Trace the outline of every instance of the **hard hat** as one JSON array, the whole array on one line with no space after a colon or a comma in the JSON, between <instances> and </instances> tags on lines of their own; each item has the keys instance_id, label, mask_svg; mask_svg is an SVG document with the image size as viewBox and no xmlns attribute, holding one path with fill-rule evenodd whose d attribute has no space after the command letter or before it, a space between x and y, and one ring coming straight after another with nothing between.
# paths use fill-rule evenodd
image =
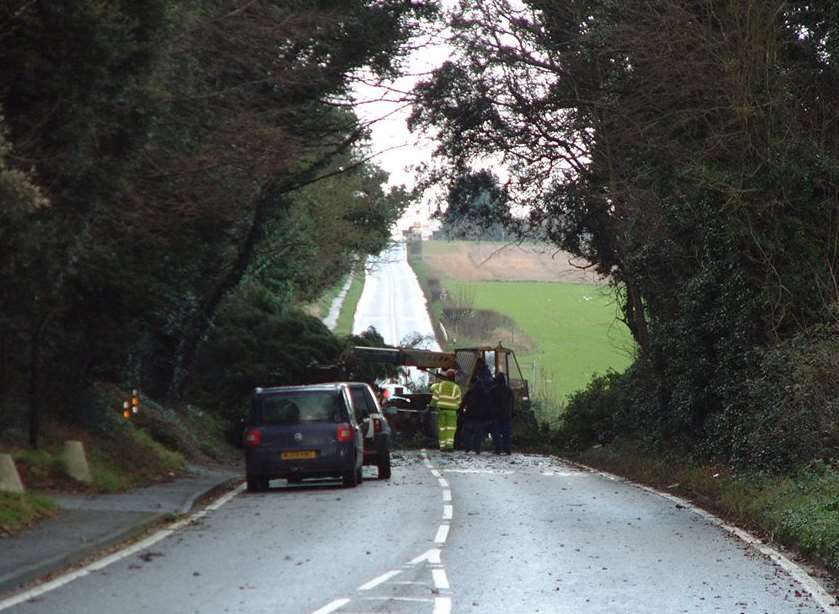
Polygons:
<instances>
[{"instance_id":1,"label":"hard hat","mask_svg":"<svg viewBox=\"0 0 839 614\"><path fill-rule=\"evenodd\" d=\"M454 379L456 376L456 370L452 368L451 368L446 371L446 376L449 378Z\"/></svg>"}]
</instances>

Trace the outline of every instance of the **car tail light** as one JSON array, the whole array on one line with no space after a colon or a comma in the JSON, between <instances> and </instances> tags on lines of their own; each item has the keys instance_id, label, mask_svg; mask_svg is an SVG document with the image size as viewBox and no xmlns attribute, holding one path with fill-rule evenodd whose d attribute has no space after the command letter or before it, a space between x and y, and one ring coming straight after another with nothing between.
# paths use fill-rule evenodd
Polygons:
<instances>
[{"instance_id":1,"label":"car tail light","mask_svg":"<svg viewBox=\"0 0 839 614\"><path fill-rule=\"evenodd\" d=\"M259 447L262 443L262 432L258 429L253 428L247 430L244 437L244 442L246 446L251 447Z\"/></svg>"},{"instance_id":2,"label":"car tail light","mask_svg":"<svg viewBox=\"0 0 839 614\"><path fill-rule=\"evenodd\" d=\"M374 433L378 433L382 431L383 425L382 427L382 422L380 419L374 418L373 417L373 421Z\"/></svg>"},{"instance_id":3,"label":"car tail light","mask_svg":"<svg viewBox=\"0 0 839 614\"><path fill-rule=\"evenodd\" d=\"M353 434L352 429L350 425L346 423L342 423L338 425L337 430L336 437L338 442L350 442L353 438Z\"/></svg>"}]
</instances>

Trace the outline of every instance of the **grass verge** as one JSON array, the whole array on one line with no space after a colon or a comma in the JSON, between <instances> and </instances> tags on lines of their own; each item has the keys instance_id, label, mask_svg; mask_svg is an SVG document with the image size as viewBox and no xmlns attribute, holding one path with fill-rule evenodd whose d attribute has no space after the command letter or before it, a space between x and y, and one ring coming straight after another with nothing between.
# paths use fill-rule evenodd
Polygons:
<instances>
[{"instance_id":1,"label":"grass verge","mask_svg":"<svg viewBox=\"0 0 839 614\"><path fill-rule=\"evenodd\" d=\"M0 536L13 534L34 524L54 514L56 510L55 504L47 498L35 495L0 492Z\"/></svg>"},{"instance_id":2,"label":"grass verge","mask_svg":"<svg viewBox=\"0 0 839 614\"><path fill-rule=\"evenodd\" d=\"M363 290L365 279L365 275L363 267L359 266L357 270L353 272L353 278L350 286L341 308L339 316L336 323L335 334L339 336L346 336L352 334L353 321L357 305L360 299Z\"/></svg>"},{"instance_id":3,"label":"grass verge","mask_svg":"<svg viewBox=\"0 0 839 614\"><path fill-rule=\"evenodd\" d=\"M187 462L226 462L240 456L224 440L224 424L217 418L193 406L186 406L175 411L144 398L139 413L126 420L122 415L122 405L128 393L111 384L99 383L82 402L72 422L53 415L44 422L39 450L30 450L10 441L0 442L0 450L11 453L27 489L31 491L53 491L87 493L113 493L174 477L185 468ZM85 449L93 480L88 484L75 481L67 475L62 458L64 441L80 440Z\"/></svg>"},{"instance_id":4,"label":"grass verge","mask_svg":"<svg viewBox=\"0 0 839 614\"><path fill-rule=\"evenodd\" d=\"M348 275L344 275L337 283L328 288L320 298L315 302L307 306L307 312L316 317L322 319L328 315L334 300L338 295L346 282Z\"/></svg>"},{"instance_id":5,"label":"grass verge","mask_svg":"<svg viewBox=\"0 0 839 614\"><path fill-rule=\"evenodd\" d=\"M701 506L740 526L744 526L768 539L800 552L825 567L835 580L839 580L839 466L823 463L815 463L790 475L778 475L762 473L731 473L726 468L694 463L677 453L652 452L635 443L621 443L590 449L571 458L587 465L617 474L697 502Z\"/></svg>"},{"instance_id":6,"label":"grass verge","mask_svg":"<svg viewBox=\"0 0 839 614\"><path fill-rule=\"evenodd\" d=\"M421 254L412 253L409 248L408 261L416 276L422 290L426 298L429 312L436 339L441 348L447 348L447 343L440 327L440 323L443 318L443 311L442 304L439 299L439 280L431 267L422 259Z\"/></svg>"}]
</instances>

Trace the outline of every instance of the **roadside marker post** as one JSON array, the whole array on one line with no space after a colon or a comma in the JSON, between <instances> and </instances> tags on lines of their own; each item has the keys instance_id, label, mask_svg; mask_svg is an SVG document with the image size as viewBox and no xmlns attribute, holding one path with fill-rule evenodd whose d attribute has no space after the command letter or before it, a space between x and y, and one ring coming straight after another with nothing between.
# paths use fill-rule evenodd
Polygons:
<instances>
[{"instance_id":1,"label":"roadside marker post","mask_svg":"<svg viewBox=\"0 0 839 614\"><path fill-rule=\"evenodd\" d=\"M138 389L133 389L131 395L130 401L123 401L122 414L125 419L130 419L133 415L137 415L140 411L141 403L140 393Z\"/></svg>"}]
</instances>

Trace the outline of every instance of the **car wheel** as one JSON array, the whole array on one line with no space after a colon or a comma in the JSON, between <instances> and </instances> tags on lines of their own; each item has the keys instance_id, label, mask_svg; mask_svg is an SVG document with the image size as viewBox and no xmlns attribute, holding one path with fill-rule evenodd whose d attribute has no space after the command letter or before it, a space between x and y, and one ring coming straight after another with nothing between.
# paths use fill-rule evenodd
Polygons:
<instances>
[{"instance_id":1,"label":"car wheel","mask_svg":"<svg viewBox=\"0 0 839 614\"><path fill-rule=\"evenodd\" d=\"M380 458L377 464L378 470L378 479L384 480L390 479L391 475L391 459L389 450L387 450L381 459Z\"/></svg>"},{"instance_id":2,"label":"car wheel","mask_svg":"<svg viewBox=\"0 0 839 614\"><path fill-rule=\"evenodd\" d=\"M363 482L363 476L362 467L357 468L357 476L356 474L357 483L360 484Z\"/></svg>"},{"instance_id":3,"label":"car wheel","mask_svg":"<svg viewBox=\"0 0 839 614\"><path fill-rule=\"evenodd\" d=\"M358 473L355 469L351 469L351 470L343 474L342 479L344 487L351 488L358 486Z\"/></svg>"},{"instance_id":4,"label":"car wheel","mask_svg":"<svg viewBox=\"0 0 839 614\"><path fill-rule=\"evenodd\" d=\"M269 480L265 478L250 475L246 477L247 490L250 492L262 492L268 490L269 486Z\"/></svg>"}]
</instances>

